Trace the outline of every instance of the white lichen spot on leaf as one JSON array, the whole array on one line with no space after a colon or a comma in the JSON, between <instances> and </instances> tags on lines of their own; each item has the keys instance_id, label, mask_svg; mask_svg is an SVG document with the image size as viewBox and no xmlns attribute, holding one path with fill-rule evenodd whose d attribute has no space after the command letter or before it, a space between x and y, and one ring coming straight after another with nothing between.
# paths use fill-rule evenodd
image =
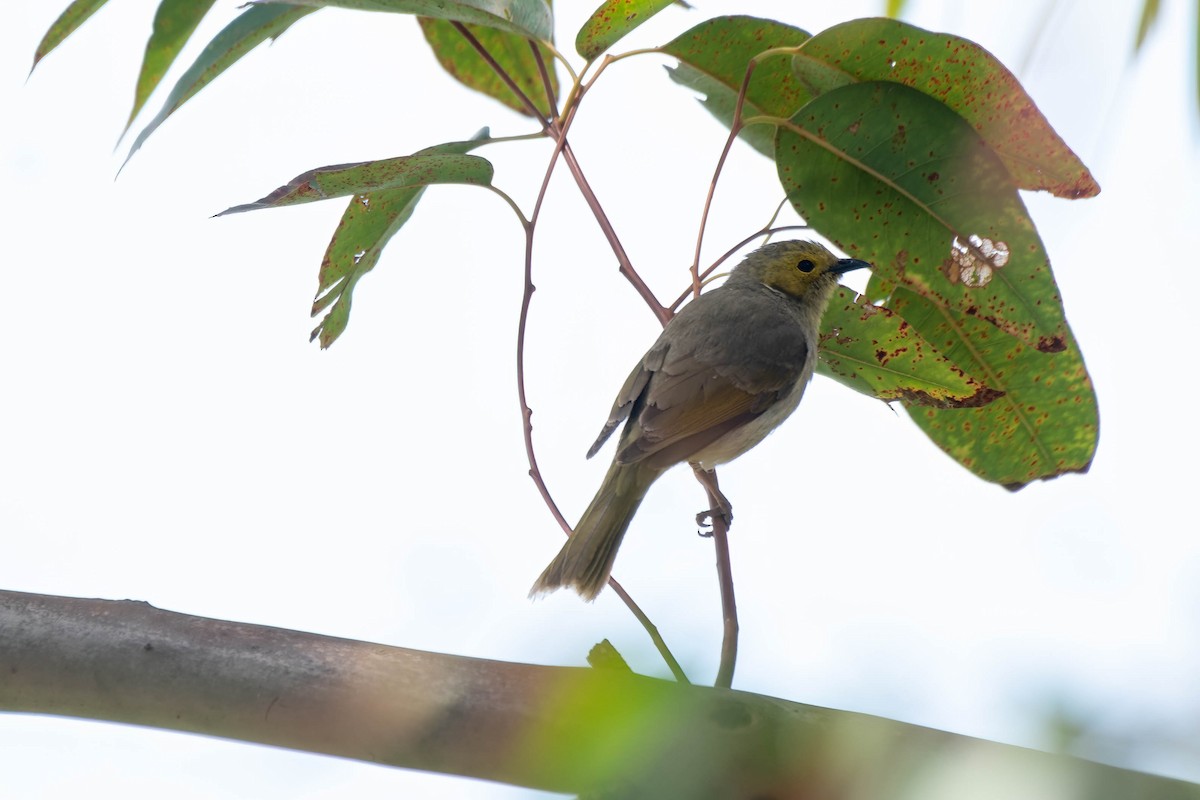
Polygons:
<instances>
[{"instance_id":1,"label":"white lichen spot on leaf","mask_svg":"<svg viewBox=\"0 0 1200 800\"><path fill-rule=\"evenodd\" d=\"M994 271L1007 265L1010 255L1008 245L1002 241L995 241L972 233L965 243L956 236L951 243L951 265L947 276L952 283L960 283L972 288L978 288L987 285L994 276Z\"/></svg>"}]
</instances>

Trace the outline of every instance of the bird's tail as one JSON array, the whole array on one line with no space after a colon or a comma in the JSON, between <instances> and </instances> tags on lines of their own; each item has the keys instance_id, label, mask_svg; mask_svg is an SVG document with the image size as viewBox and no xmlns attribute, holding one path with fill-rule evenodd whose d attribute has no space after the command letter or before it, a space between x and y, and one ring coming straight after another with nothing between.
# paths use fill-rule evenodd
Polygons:
<instances>
[{"instance_id":1,"label":"bird's tail","mask_svg":"<svg viewBox=\"0 0 1200 800\"><path fill-rule=\"evenodd\" d=\"M640 464L619 464L613 461L599 490L566 543L536 581L530 592L531 597L569 586L587 601L595 599L607 583L622 539L636 511L650 486L662 471Z\"/></svg>"}]
</instances>

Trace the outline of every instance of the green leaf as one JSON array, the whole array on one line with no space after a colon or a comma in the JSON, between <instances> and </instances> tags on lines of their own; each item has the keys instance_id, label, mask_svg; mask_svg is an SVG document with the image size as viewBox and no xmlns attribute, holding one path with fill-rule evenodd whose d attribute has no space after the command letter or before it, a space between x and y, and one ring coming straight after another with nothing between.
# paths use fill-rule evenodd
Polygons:
<instances>
[{"instance_id":1,"label":"green leaf","mask_svg":"<svg viewBox=\"0 0 1200 800\"><path fill-rule=\"evenodd\" d=\"M1014 75L986 50L967 39L928 31L893 19L863 19L837 25L811 38L793 60L793 69L815 94L853 82L886 81L903 84L923 93L954 110L997 152L1020 189L1047 190L1060 197L1075 198L1095 196L1101 190L1087 169L1051 127Z\"/></svg>"},{"instance_id":2,"label":"green leaf","mask_svg":"<svg viewBox=\"0 0 1200 800\"><path fill-rule=\"evenodd\" d=\"M60 44L96 11L104 5L107 0L76 0L69 5L48 30L36 49L31 68L31 73L40 61Z\"/></svg>"},{"instance_id":3,"label":"green leaf","mask_svg":"<svg viewBox=\"0 0 1200 800\"><path fill-rule=\"evenodd\" d=\"M776 136L776 162L781 183L799 215L853 256L872 262L878 278L892 285L906 286L934 302L983 319L1048 353L1065 347L1066 318L1043 246L1005 166L964 120L942 104L917 91L893 82L855 83L823 94L802 108Z\"/></svg>"},{"instance_id":4,"label":"green leaf","mask_svg":"<svg viewBox=\"0 0 1200 800\"><path fill-rule=\"evenodd\" d=\"M585 22L578 32L575 44L577 52L588 61L593 60L634 29L665 8L671 5L674 0L605 0Z\"/></svg>"},{"instance_id":5,"label":"green leaf","mask_svg":"<svg viewBox=\"0 0 1200 800\"><path fill-rule=\"evenodd\" d=\"M516 111L528 115L528 108L452 24L444 20L421 17L419 22L426 39L443 68L463 84L496 99ZM552 112L540 70L527 37L491 28L468 24L467 28L516 83L544 117L550 117ZM556 98L559 88L553 54L544 45L538 44L539 49Z\"/></svg>"},{"instance_id":6,"label":"green leaf","mask_svg":"<svg viewBox=\"0 0 1200 800\"><path fill-rule=\"evenodd\" d=\"M125 127L126 132L143 106L215 0L162 0L155 14L151 36L147 43L145 53L136 86L134 103Z\"/></svg>"},{"instance_id":7,"label":"green leaf","mask_svg":"<svg viewBox=\"0 0 1200 800\"><path fill-rule=\"evenodd\" d=\"M361 277L376 266L385 246L410 218L424 192L424 186L408 186L399 188L378 190L354 196L350 201L325 252L318 275L318 288L311 312L314 317L329 307L329 311L312 333L312 339L319 339L321 349L327 348L342 334L348 321L354 288ZM486 127L469 141L442 144L421 150L413 156L461 155L490 141Z\"/></svg>"},{"instance_id":8,"label":"green leaf","mask_svg":"<svg viewBox=\"0 0 1200 800\"><path fill-rule=\"evenodd\" d=\"M1146 39L1150 29L1151 29L1159 16L1160 6L1159 0L1143 0L1142 12L1140 16L1135 42L1134 51L1136 53L1140 51Z\"/></svg>"},{"instance_id":9,"label":"green leaf","mask_svg":"<svg viewBox=\"0 0 1200 800\"><path fill-rule=\"evenodd\" d=\"M546 0L257 0L257 4L278 3L315 7L336 7L359 10L409 14L480 25L548 42L553 41L553 15Z\"/></svg>"},{"instance_id":10,"label":"green leaf","mask_svg":"<svg viewBox=\"0 0 1200 800\"><path fill-rule=\"evenodd\" d=\"M907 4L905 0L887 0L885 12L886 16L893 18L896 18L902 15L904 8Z\"/></svg>"},{"instance_id":11,"label":"green leaf","mask_svg":"<svg viewBox=\"0 0 1200 800\"><path fill-rule=\"evenodd\" d=\"M680 66L668 70L672 80L705 95L704 107L727 127L731 125L738 97L750 59L768 49L802 45L810 35L801 29L773 21L746 16L726 16L703 22L660 48L661 52L679 59ZM765 59L757 65L747 90L742 118L759 115L787 118L811 98L810 93L793 74L786 57ZM774 130L761 124L744 128L740 135L758 151L773 158Z\"/></svg>"},{"instance_id":12,"label":"green leaf","mask_svg":"<svg viewBox=\"0 0 1200 800\"><path fill-rule=\"evenodd\" d=\"M490 185L493 169L489 161L478 156L462 155L423 155L419 154L375 161L326 166L306 172L257 201L232 207L221 212L217 216L269 208L299 204L355 194L359 195L378 190L421 187L432 184L464 184L484 186Z\"/></svg>"},{"instance_id":13,"label":"green leaf","mask_svg":"<svg viewBox=\"0 0 1200 800\"><path fill-rule=\"evenodd\" d=\"M1094 455L1098 438L1098 412L1095 394L1075 339L1068 333L1063 351L1042 353L979 319L936 304L902 287L893 295L893 307L927 339L968 372L979 377L1005 394L983 408L909 408L910 416L941 449L983 479L1017 489L1033 481L1052 478L1068 472L1086 472Z\"/></svg>"},{"instance_id":14,"label":"green leaf","mask_svg":"<svg viewBox=\"0 0 1200 800\"><path fill-rule=\"evenodd\" d=\"M821 350L817 371L861 393L886 401L901 401L908 405L948 408L978 407L991 402L1003 394L972 379L956 364L943 356L906 321L890 309L874 305L845 287L839 287L822 321Z\"/></svg>"},{"instance_id":15,"label":"green leaf","mask_svg":"<svg viewBox=\"0 0 1200 800\"><path fill-rule=\"evenodd\" d=\"M295 22L318 9L281 6L250 6L214 37L175 85L159 112L140 133L131 147L126 162L164 121L210 82L265 40L277 38Z\"/></svg>"},{"instance_id":16,"label":"green leaf","mask_svg":"<svg viewBox=\"0 0 1200 800\"><path fill-rule=\"evenodd\" d=\"M624 673L633 674L632 670L621 654L608 639L603 639L591 648L587 656L588 663L593 669L610 670L616 670Z\"/></svg>"}]
</instances>

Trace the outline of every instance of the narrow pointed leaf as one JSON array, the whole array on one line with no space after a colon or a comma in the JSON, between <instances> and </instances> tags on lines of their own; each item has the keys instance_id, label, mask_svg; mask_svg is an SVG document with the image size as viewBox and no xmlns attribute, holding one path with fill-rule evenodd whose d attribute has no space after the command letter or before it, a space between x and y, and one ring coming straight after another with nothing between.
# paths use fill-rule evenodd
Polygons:
<instances>
[{"instance_id":1,"label":"narrow pointed leaf","mask_svg":"<svg viewBox=\"0 0 1200 800\"><path fill-rule=\"evenodd\" d=\"M478 156L433 154L406 156L375 161L326 166L303 173L258 201L229 208L216 216L317 201L355 194L364 194L378 190L421 187L432 184L464 184L485 186L490 184L493 172L491 163Z\"/></svg>"},{"instance_id":2,"label":"narrow pointed leaf","mask_svg":"<svg viewBox=\"0 0 1200 800\"><path fill-rule=\"evenodd\" d=\"M139 134L130 149L126 162L164 121L210 82L265 40L277 38L294 23L317 9L285 6L250 6L214 37L175 85L158 113Z\"/></svg>"},{"instance_id":3,"label":"narrow pointed leaf","mask_svg":"<svg viewBox=\"0 0 1200 800\"><path fill-rule=\"evenodd\" d=\"M815 94L853 82L886 81L904 84L933 98L959 114L1000 157L1020 189L1049 191L1058 196L1070 198L1090 197L1099 193L1099 186L1081 161L1056 133L1012 73L983 47L963 38L927 31L900 21L885 19L861 19L837 25L811 38L793 60L795 72Z\"/></svg>"},{"instance_id":4,"label":"narrow pointed leaf","mask_svg":"<svg viewBox=\"0 0 1200 800\"><path fill-rule=\"evenodd\" d=\"M325 252L318 275L318 288L311 312L314 317L329 308L327 313L312 333L312 338L319 339L320 348L327 348L342 334L348 321L354 288L360 278L376 266L384 248L395 234L407 223L424 192L424 186L408 186L399 188L378 190L356 195L351 199ZM420 151L413 156L461 155L488 142L488 132L485 128L471 140L437 145Z\"/></svg>"},{"instance_id":5,"label":"narrow pointed leaf","mask_svg":"<svg viewBox=\"0 0 1200 800\"><path fill-rule=\"evenodd\" d=\"M1160 8L1160 4L1159 0L1143 0L1142 11L1140 17L1135 41L1134 52L1136 53L1140 51L1145 41L1150 30L1158 19Z\"/></svg>"},{"instance_id":6,"label":"narrow pointed leaf","mask_svg":"<svg viewBox=\"0 0 1200 800\"><path fill-rule=\"evenodd\" d=\"M76 0L69 5L48 30L35 50L31 72L43 58L51 52L103 5L108 0Z\"/></svg>"},{"instance_id":7,"label":"narrow pointed leaf","mask_svg":"<svg viewBox=\"0 0 1200 800\"><path fill-rule=\"evenodd\" d=\"M548 42L553 40L553 17L547 0L256 0L257 4L277 3L315 7L336 7L359 10L409 14L481 25Z\"/></svg>"},{"instance_id":8,"label":"narrow pointed leaf","mask_svg":"<svg viewBox=\"0 0 1200 800\"><path fill-rule=\"evenodd\" d=\"M906 286L937 303L983 319L1045 352L1064 348L1065 315L1042 243L1005 166L964 120L942 104L917 91L895 83L855 83L823 94L802 108L777 135L776 162L781 183L799 215L853 256L872 262L880 279L892 285Z\"/></svg>"},{"instance_id":9,"label":"narrow pointed leaf","mask_svg":"<svg viewBox=\"0 0 1200 800\"><path fill-rule=\"evenodd\" d=\"M886 0L886 16L893 18L897 18L903 14L904 9L907 4L905 0Z\"/></svg>"},{"instance_id":10,"label":"narrow pointed leaf","mask_svg":"<svg viewBox=\"0 0 1200 800\"><path fill-rule=\"evenodd\" d=\"M946 408L979 407L993 401L1003 393L974 380L957 365L943 356L904 319L889 309L870 304L850 290L843 287L838 289L834 299L823 317L820 356L818 371L861 393L886 401L901 401L907 405Z\"/></svg>"},{"instance_id":11,"label":"narrow pointed leaf","mask_svg":"<svg viewBox=\"0 0 1200 800\"><path fill-rule=\"evenodd\" d=\"M585 22L577 34L575 45L577 52L587 60L593 60L634 29L665 8L672 4L675 0L605 0Z\"/></svg>"},{"instance_id":12,"label":"narrow pointed leaf","mask_svg":"<svg viewBox=\"0 0 1200 800\"><path fill-rule=\"evenodd\" d=\"M215 0L162 0L155 14L152 32L147 44L136 86L134 102L125 128L126 132L150 95L157 86L206 13L210 10Z\"/></svg>"},{"instance_id":13,"label":"narrow pointed leaf","mask_svg":"<svg viewBox=\"0 0 1200 800\"><path fill-rule=\"evenodd\" d=\"M422 17L419 21L426 39L443 69L465 85L497 100L516 111L528 115L528 108L453 25L445 20ZM548 117L552 113L545 86L528 37L478 25L466 24L467 28L510 76L543 117ZM555 60L549 49L539 44L539 48L553 92L557 98L559 86L555 70Z\"/></svg>"},{"instance_id":14,"label":"narrow pointed leaf","mask_svg":"<svg viewBox=\"0 0 1200 800\"><path fill-rule=\"evenodd\" d=\"M1096 397L1077 344L1069 331L1063 351L1044 353L1010 336L983 321L938 305L902 287L891 300L896 310L941 351L969 372L1005 394L980 408L908 408L911 417L942 450L983 479L1017 489L1035 480L1052 478L1070 472L1086 472L1096 451L1099 421Z\"/></svg>"},{"instance_id":15,"label":"narrow pointed leaf","mask_svg":"<svg viewBox=\"0 0 1200 800\"><path fill-rule=\"evenodd\" d=\"M731 125L738 96L751 58L771 48L799 46L809 39L809 34L801 29L773 21L746 16L718 17L699 24L662 47L661 52L679 59L680 65L668 71L672 80L705 95L704 107L727 127ZM757 65L747 90L742 118L759 115L787 118L811 98L810 91L793 75L787 56L765 59ZM774 129L763 125L753 125L742 130L741 137L768 158L774 155Z\"/></svg>"}]
</instances>

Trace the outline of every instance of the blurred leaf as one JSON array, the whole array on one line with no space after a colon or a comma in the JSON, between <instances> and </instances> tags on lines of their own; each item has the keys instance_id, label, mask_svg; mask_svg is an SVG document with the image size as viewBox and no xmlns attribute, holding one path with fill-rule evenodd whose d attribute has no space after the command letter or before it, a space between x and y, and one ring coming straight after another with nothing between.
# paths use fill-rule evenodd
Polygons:
<instances>
[{"instance_id":1,"label":"blurred leaf","mask_svg":"<svg viewBox=\"0 0 1200 800\"><path fill-rule=\"evenodd\" d=\"M896 82L920 91L960 114L998 154L1020 189L1047 190L1058 196L1070 198L1089 197L1098 194L1100 188L1081 161L1059 137L1010 71L979 45L962 38L927 31L899 21L883 19L861 19L835 26L811 38L793 60L793 68L815 94L834 89L851 82L882 81Z\"/></svg>"},{"instance_id":2,"label":"blurred leaf","mask_svg":"<svg viewBox=\"0 0 1200 800\"><path fill-rule=\"evenodd\" d=\"M578 31L575 44L577 52L587 60L593 60L634 29L665 8L672 4L673 0L604 0Z\"/></svg>"},{"instance_id":3,"label":"blurred leaf","mask_svg":"<svg viewBox=\"0 0 1200 800\"><path fill-rule=\"evenodd\" d=\"M279 3L315 7L339 7L348 9L408 14L481 25L548 42L553 40L553 15L546 0L253 0L257 4Z\"/></svg>"},{"instance_id":4,"label":"blurred leaf","mask_svg":"<svg viewBox=\"0 0 1200 800\"><path fill-rule=\"evenodd\" d=\"M608 639L603 639L591 648L587 656L588 664L594 669L616 670L624 673L633 674L632 670L621 654Z\"/></svg>"},{"instance_id":5,"label":"blurred leaf","mask_svg":"<svg viewBox=\"0 0 1200 800\"><path fill-rule=\"evenodd\" d=\"M147 44L135 91L134 103L122 135L127 131L150 95L154 90L215 0L162 0L155 14L152 32Z\"/></svg>"},{"instance_id":6,"label":"blurred leaf","mask_svg":"<svg viewBox=\"0 0 1200 800\"><path fill-rule=\"evenodd\" d=\"M845 287L839 287L823 318L820 357L817 371L863 394L887 401L899 400L909 405L949 408L983 406L1003 394L972 379L958 366L938 353L907 321L889 309L870 304Z\"/></svg>"},{"instance_id":7,"label":"blurred leaf","mask_svg":"<svg viewBox=\"0 0 1200 800\"><path fill-rule=\"evenodd\" d=\"M305 172L258 201L233 207L221 212L216 216L298 204L387 189L421 187L431 184L464 184L489 186L493 173L491 162L477 156L439 154L406 156L374 161L327 166Z\"/></svg>"},{"instance_id":8,"label":"blurred leaf","mask_svg":"<svg viewBox=\"0 0 1200 800\"><path fill-rule=\"evenodd\" d=\"M31 73L40 61L60 44L96 11L105 4L106 0L76 0L69 5L48 30L36 49L31 69Z\"/></svg>"},{"instance_id":9,"label":"blurred leaf","mask_svg":"<svg viewBox=\"0 0 1200 800\"><path fill-rule=\"evenodd\" d=\"M1094 455L1098 438L1098 412L1095 394L1075 339L1068 333L1063 351L1051 353L1040 352L977 318L938 305L902 287L893 295L892 306L928 340L970 373L982 377L1005 394L986 406L966 409L910 408L910 416L941 449L980 477L1015 490L1034 480L1052 478L1068 472L1086 472Z\"/></svg>"},{"instance_id":10,"label":"blurred leaf","mask_svg":"<svg viewBox=\"0 0 1200 800\"><path fill-rule=\"evenodd\" d=\"M745 16L717 17L701 23L660 48L661 52L679 59L680 66L668 70L672 80L705 95L703 106L727 127L731 126L736 104L750 59L769 48L798 46L809 39L809 33L774 21ZM746 93L743 116L765 115L788 118L812 96L793 74L786 57L768 58L757 65ZM740 136L768 158L774 156L774 129L763 125L755 125L744 129Z\"/></svg>"},{"instance_id":11,"label":"blurred leaf","mask_svg":"<svg viewBox=\"0 0 1200 800\"><path fill-rule=\"evenodd\" d=\"M399 188L378 190L354 196L350 201L325 252L318 275L319 283L311 312L314 317L327 308L331 309L312 332L312 339L319 339L321 349L329 347L345 330L351 307L353 290L359 279L376 266L384 248L390 240L411 217L424 191L424 186L408 186ZM490 141L486 127L469 141L442 144L421 150L413 157L461 155Z\"/></svg>"},{"instance_id":12,"label":"blurred leaf","mask_svg":"<svg viewBox=\"0 0 1200 800\"><path fill-rule=\"evenodd\" d=\"M175 85L158 114L148 123L135 140L126 159L126 163L152 133L172 114L209 83L263 41L277 38L295 22L318 9L280 6L250 6L214 37Z\"/></svg>"},{"instance_id":13,"label":"blurred leaf","mask_svg":"<svg viewBox=\"0 0 1200 800\"><path fill-rule=\"evenodd\" d=\"M1135 42L1134 52L1136 53L1140 51L1150 30L1158 19L1160 8L1160 4L1159 0L1143 0L1142 12L1139 21Z\"/></svg>"},{"instance_id":14,"label":"blurred leaf","mask_svg":"<svg viewBox=\"0 0 1200 800\"><path fill-rule=\"evenodd\" d=\"M904 8L907 4L905 0L887 0L885 12L886 16L892 18L896 18L902 15Z\"/></svg>"},{"instance_id":15,"label":"blurred leaf","mask_svg":"<svg viewBox=\"0 0 1200 800\"><path fill-rule=\"evenodd\" d=\"M795 210L811 225L853 256L872 262L881 280L910 288L937 303L983 319L1046 352L1063 349L1066 327L1064 312L1043 246L1005 166L964 120L942 104L917 91L896 83L855 83L823 94L805 106L791 119L795 129L780 127L775 148L779 178Z\"/></svg>"},{"instance_id":16,"label":"blurred leaf","mask_svg":"<svg viewBox=\"0 0 1200 800\"><path fill-rule=\"evenodd\" d=\"M496 99L516 111L528 115L527 107L451 23L444 20L421 17L419 22L426 39L443 68L463 84ZM491 28L468 24L467 28L503 69L507 72L544 117L550 117L552 113L541 74L527 37ZM543 45L538 44L556 98L559 88L553 54Z\"/></svg>"}]
</instances>

